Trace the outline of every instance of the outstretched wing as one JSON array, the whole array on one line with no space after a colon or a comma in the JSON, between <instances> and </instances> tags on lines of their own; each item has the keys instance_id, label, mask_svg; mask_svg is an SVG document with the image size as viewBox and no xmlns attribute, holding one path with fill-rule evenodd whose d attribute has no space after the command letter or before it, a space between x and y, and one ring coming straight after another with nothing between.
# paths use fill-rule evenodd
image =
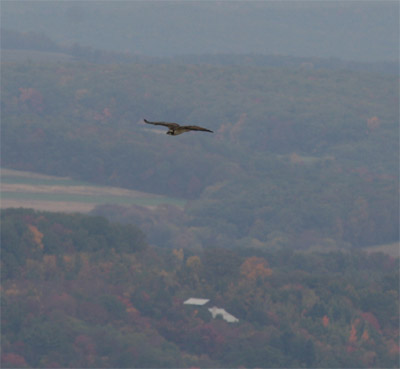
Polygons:
<instances>
[{"instance_id":1,"label":"outstretched wing","mask_svg":"<svg viewBox=\"0 0 400 369\"><path fill-rule=\"evenodd\" d=\"M175 123L163 122L151 122L145 119L144 118L144 122L148 124L157 125L166 126L164 127L172 128L176 128L180 127L179 124Z\"/></svg>"},{"instance_id":2,"label":"outstretched wing","mask_svg":"<svg viewBox=\"0 0 400 369\"><path fill-rule=\"evenodd\" d=\"M202 131L209 132L213 133L214 132L210 130L202 127L196 126L181 126L181 128L194 131Z\"/></svg>"}]
</instances>

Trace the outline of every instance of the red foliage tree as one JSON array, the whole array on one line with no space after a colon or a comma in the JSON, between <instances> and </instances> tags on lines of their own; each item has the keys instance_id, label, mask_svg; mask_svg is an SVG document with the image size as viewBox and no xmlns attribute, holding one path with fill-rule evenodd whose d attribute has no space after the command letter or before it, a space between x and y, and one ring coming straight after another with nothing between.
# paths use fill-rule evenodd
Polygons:
<instances>
[{"instance_id":1,"label":"red foliage tree","mask_svg":"<svg viewBox=\"0 0 400 369\"><path fill-rule=\"evenodd\" d=\"M1 355L1 366L4 368L25 368L29 367L23 356L13 353L5 353Z\"/></svg>"}]
</instances>

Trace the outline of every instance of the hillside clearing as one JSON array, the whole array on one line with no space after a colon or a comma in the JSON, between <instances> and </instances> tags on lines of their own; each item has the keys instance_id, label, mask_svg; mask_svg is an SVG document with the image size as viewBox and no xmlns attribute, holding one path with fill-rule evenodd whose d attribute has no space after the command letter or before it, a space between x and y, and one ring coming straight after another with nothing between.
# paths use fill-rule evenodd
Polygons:
<instances>
[{"instance_id":1,"label":"hillside clearing","mask_svg":"<svg viewBox=\"0 0 400 369\"><path fill-rule=\"evenodd\" d=\"M45 175L29 172L6 169L1 169L1 208L16 207L26 207L41 210L69 212L89 212L96 206L102 204L123 204L130 205L135 204L151 208L164 203L172 204L180 207L184 206L184 201L182 200L144 192L114 187L97 186L69 179L71 178Z\"/></svg>"}]
</instances>

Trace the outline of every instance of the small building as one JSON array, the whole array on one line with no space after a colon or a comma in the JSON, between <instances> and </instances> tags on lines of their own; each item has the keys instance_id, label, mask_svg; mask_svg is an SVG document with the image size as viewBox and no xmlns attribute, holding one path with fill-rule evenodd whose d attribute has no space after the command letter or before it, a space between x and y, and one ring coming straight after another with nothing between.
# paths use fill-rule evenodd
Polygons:
<instances>
[{"instance_id":1,"label":"small building","mask_svg":"<svg viewBox=\"0 0 400 369\"><path fill-rule=\"evenodd\" d=\"M217 316L221 316L224 321L231 323L239 322L239 319L238 319L226 311L225 309L214 306L215 307L209 308L208 309L208 310L211 314L214 320ZM207 304L210 300L209 299L197 298L190 298L186 300L183 304L188 305L203 306Z\"/></svg>"},{"instance_id":2,"label":"small building","mask_svg":"<svg viewBox=\"0 0 400 369\"><path fill-rule=\"evenodd\" d=\"M218 316L220 315L226 321L230 323L240 322L239 321L239 319L238 319L226 311L225 310L225 309L214 306L214 307L208 309L214 319Z\"/></svg>"},{"instance_id":3,"label":"small building","mask_svg":"<svg viewBox=\"0 0 400 369\"><path fill-rule=\"evenodd\" d=\"M206 304L210 301L209 299L195 298L189 298L188 300L184 301L184 304L189 305L193 305L202 306Z\"/></svg>"}]
</instances>

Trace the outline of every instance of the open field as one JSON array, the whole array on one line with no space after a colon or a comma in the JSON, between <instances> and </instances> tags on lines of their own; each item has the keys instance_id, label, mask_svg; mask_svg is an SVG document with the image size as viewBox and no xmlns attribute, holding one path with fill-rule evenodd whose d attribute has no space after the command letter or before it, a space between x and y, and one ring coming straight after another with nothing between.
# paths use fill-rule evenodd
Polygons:
<instances>
[{"instance_id":1,"label":"open field","mask_svg":"<svg viewBox=\"0 0 400 369\"><path fill-rule=\"evenodd\" d=\"M369 253L376 252L381 252L389 255L393 257L399 257L400 255L400 243L398 242L393 242L395 243L381 245L373 246L372 246L365 248L365 251Z\"/></svg>"},{"instance_id":2,"label":"open field","mask_svg":"<svg viewBox=\"0 0 400 369\"><path fill-rule=\"evenodd\" d=\"M143 192L113 187L97 186L63 177L49 176L36 173L6 169L1 169L1 208L14 207L25 207L43 210L69 212L88 212L93 209L96 205L105 204L120 204L130 205L134 204L149 207L153 207L164 203L173 204L177 206L184 206L185 201L159 195Z\"/></svg>"},{"instance_id":3,"label":"open field","mask_svg":"<svg viewBox=\"0 0 400 369\"><path fill-rule=\"evenodd\" d=\"M366 252L370 254L371 253L382 253L390 256L396 258L400 257L400 242L393 242L393 243L378 245L369 246L357 249L360 251ZM345 253L350 252L355 249L350 249L334 247L314 246L307 249L298 251L300 253L307 254L315 252L320 253L341 252Z\"/></svg>"}]
</instances>

